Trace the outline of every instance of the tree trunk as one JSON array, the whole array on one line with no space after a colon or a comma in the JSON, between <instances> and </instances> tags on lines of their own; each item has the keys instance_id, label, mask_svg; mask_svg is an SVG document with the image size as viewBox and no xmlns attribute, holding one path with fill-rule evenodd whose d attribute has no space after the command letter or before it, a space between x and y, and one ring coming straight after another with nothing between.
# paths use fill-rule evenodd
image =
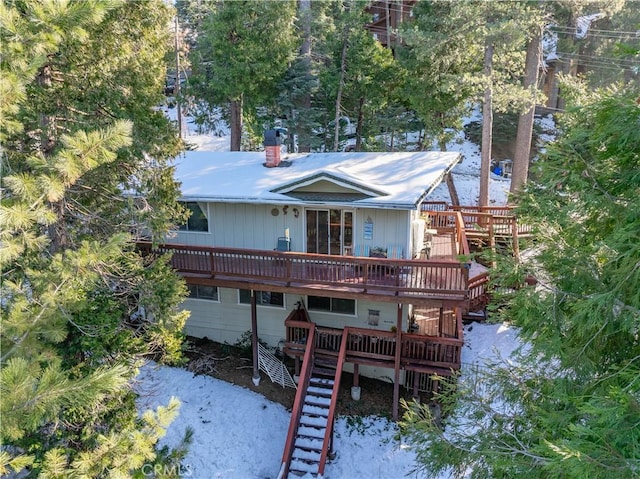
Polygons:
<instances>
[{"instance_id":1,"label":"tree trunk","mask_svg":"<svg viewBox=\"0 0 640 479\"><path fill-rule=\"evenodd\" d=\"M63 250L68 244L68 235L65 216L66 212L65 199L55 202L50 202L49 206L56 216L56 220L47 227L50 242L49 250L52 254ZM51 154L57 142L55 130L55 116L39 114L40 131L40 153L46 157ZM36 79L38 84L46 90L52 87L52 69L49 64L45 64L39 71Z\"/></svg>"},{"instance_id":2,"label":"tree trunk","mask_svg":"<svg viewBox=\"0 0 640 479\"><path fill-rule=\"evenodd\" d=\"M231 138L230 151L241 151L242 121L242 96L239 99L230 101L230 122Z\"/></svg>"},{"instance_id":3,"label":"tree trunk","mask_svg":"<svg viewBox=\"0 0 640 479\"><path fill-rule=\"evenodd\" d=\"M178 17L176 14L175 19L174 46L175 50L175 69L176 67L175 85L174 89L175 93L177 112L177 117L178 135L181 140L183 137L183 127L181 103L180 80L180 65L179 42L179 28Z\"/></svg>"},{"instance_id":4,"label":"tree trunk","mask_svg":"<svg viewBox=\"0 0 640 479\"><path fill-rule=\"evenodd\" d=\"M451 172L448 172L445 176L445 180L449 191L451 202L453 206L460 206L460 202L454 182L452 176Z\"/></svg>"},{"instance_id":5,"label":"tree trunk","mask_svg":"<svg viewBox=\"0 0 640 479\"><path fill-rule=\"evenodd\" d=\"M517 193L527 181L531 149L531 145L535 111L537 100L537 89L541 43L540 38L542 34L538 33L530 40L527 48L526 59L526 68L524 82L524 88L531 91L533 95L530 108L519 116L510 190L510 194Z\"/></svg>"},{"instance_id":6,"label":"tree trunk","mask_svg":"<svg viewBox=\"0 0 640 479\"><path fill-rule=\"evenodd\" d=\"M460 204L459 198L451 172L450 171L445 174L445 180L450 196L452 206L459 206ZM445 139L441 135L438 141L439 147L442 152L447 151L447 144Z\"/></svg>"},{"instance_id":7,"label":"tree trunk","mask_svg":"<svg viewBox=\"0 0 640 479\"><path fill-rule=\"evenodd\" d=\"M311 48L312 44L311 27L312 18L311 15L311 0L300 0L299 5L300 17L302 21L303 40L300 49L300 55L303 61L305 74L311 77ZM303 134L298 135L299 141L298 152L310 152L311 148L310 141L311 131L308 131ZM311 109L311 94L306 92L301 102L303 111L309 112ZM292 131L290 139L290 144L295 152L295 139Z\"/></svg>"},{"instance_id":8,"label":"tree trunk","mask_svg":"<svg viewBox=\"0 0 640 479\"><path fill-rule=\"evenodd\" d=\"M391 18L390 19L391 11L391 5L389 4L389 0L385 0L386 22L386 46L391 50L392 50L391 39L391 26L390 22Z\"/></svg>"},{"instance_id":9,"label":"tree trunk","mask_svg":"<svg viewBox=\"0 0 640 479\"><path fill-rule=\"evenodd\" d=\"M489 202L489 191L490 169L492 157L492 125L493 121L492 102L492 67L493 51L494 47L491 43L487 43L485 47L484 64L484 73L487 84L484 94L482 130L481 165L480 178L480 185L478 206L488 206Z\"/></svg>"},{"instance_id":10,"label":"tree trunk","mask_svg":"<svg viewBox=\"0 0 640 479\"><path fill-rule=\"evenodd\" d=\"M340 118L341 102L342 93L344 85L344 79L346 72L346 57L348 41L348 27L345 26L343 34L343 42L341 54L341 63L338 89L336 98L335 119L335 123L334 144L333 151L339 151Z\"/></svg>"},{"instance_id":11,"label":"tree trunk","mask_svg":"<svg viewBox=\"0 0 640 479\"><path fill-rule=\"evenodd\" d=\"M356 128L356 138L355 151L362 151L362 134L364 119L364 111L363 113L364 108L365 98L361 97L358 104L358 114Z\"/></svg>"}]
</instances>

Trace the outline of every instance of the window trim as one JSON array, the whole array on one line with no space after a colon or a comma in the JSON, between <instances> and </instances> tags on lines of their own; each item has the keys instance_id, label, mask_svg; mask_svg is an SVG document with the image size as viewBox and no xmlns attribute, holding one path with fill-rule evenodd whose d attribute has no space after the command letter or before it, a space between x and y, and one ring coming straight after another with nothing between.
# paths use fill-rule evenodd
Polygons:
<instances>
[{"instance_id":1,"label":"window trim","mask_svg":"<svg viewBox=\"0 0 640 479\"><path fill-rule=\"evenodd\" d=\"M206 301L220 303L220 291L218 287L214 286L198 284L189 284L187 285L189 292L189 296L185 299L192 300ZM201 287L209 287L214 288L216 298L214 299L206 297L195 297L191 296L192 287L198 288Z\"/></svg>"},{"instance_id":2,"label":"window trim","mask_svg":"<svg viewBox=\"0 0 640 479\"><path fill-rule=\"evenodd\" d=\"M328 297L332 304L334 300L338 299L342 299L348 301L353 301L354 307L354 313L336 312L332 310L314 309L309 306L309 297L321 297L323 296L307 295L306 299L307 309L310 311L326 314L336 315L341 316L358 317L357 300L353 299L338 298Z\"/></svg>"},{"instance_id":3,"label":"window trim","mask_svg":"<svg viewBox=\"0 0 640 479\"><path fill-rule=\"evenodd\" d=\"M206 212L200 206L200 202L194 201L178 201L182 204L188 209L190 204L196 205L200 210L205 218L207 225L207 229L203 230L189 229L189 219L192 217L190 216L184 224L178 226L178 231L181 232L203 234L210 234L209 207L209 203L205 203L206 205Z\"/></svg>"},{"instance_id":4,"label":"window trim","mask_svg":"<svg viewBox=\"0 0 640 479\"><path fill-rule=\"evenodd\" d=\"M286 293L278 293L282 295L282 300L283 304L279 305L270 303L263 303L259 302L256 295L256 306L271 308L282 309L286 308ZM240 290L248 291L250 296L251 289L237 288L237 294L238 304L244 306L250 306L251 302L242 302L240 296ZM256 294L265 292L270 293L274 293L274 292L259 290L253 290Z\"/></svg>"}]
</instances>

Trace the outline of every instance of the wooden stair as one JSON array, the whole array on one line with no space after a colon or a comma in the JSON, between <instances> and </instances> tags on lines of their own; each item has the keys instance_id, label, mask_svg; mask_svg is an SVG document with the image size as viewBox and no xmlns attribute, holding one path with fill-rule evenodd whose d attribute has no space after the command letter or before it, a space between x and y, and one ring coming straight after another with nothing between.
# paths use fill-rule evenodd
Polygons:
<instances>
[{"instance_id":1,"label":"wooden stair","mask_svg":"<svg viewBox=\"0 0 640 479\"><path fill-rule=\"evenodd\" d=\"M308 344L304 359L287 438L280 473L277 479L295 479L301 477L321 477L333 443L333 430L335 410L346 349L348 333L344 331L338 357L325 355L315 351L313 339L315 327L312 322Z\"/></svg>"}]
</instances>

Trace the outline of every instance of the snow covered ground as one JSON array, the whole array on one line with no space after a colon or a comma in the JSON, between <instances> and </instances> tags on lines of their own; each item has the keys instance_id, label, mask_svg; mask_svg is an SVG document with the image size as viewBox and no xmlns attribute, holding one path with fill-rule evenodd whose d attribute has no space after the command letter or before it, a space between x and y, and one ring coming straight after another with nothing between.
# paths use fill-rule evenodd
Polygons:
<instances>
[{"instance_id":1,"label":"snow covered ground","mask_svg":"<svg viewBox=\"0 0 640 479\"><path fill-rule=\"evenodd\" d=\"M275 479L278 474L290 417L290 413L280 404L271 402L253 391L207 376L197 376L183 369L159 366L150 363L141 370L136 388L140 395L138 403L140 411L166 404L172 396L181 400L180 415L169 428L161 444L178 445L188 426L194 430L193 442L183 464L183 477L202 479ZM325 477L331 479L392 479L424 477L412 471L415 467L415 454L410 444L395 437L398 431L396 425L384 418L372 417L363 418L339 417L336 422L334 448L337 454L335 459L326 464ZM499 357L506 358L519 344L516 331L508 326L473 323L466 327L464 348L462 353L463 373L466 367ZM447 475L431 479L448 479Z\"/></svg>"},{"instance_id":2,"label":"snow covered ground","mask_svg":"<svg viewBox=\"0 0 640 479\"><path fill-rule=\"evenodd\" d=\"M199 479L275 479L278 474L290 417L290 413L280 404L271 402L255 392L206 376L196 376L184 369L163 367L150 363L141 370L136 386L140 396L138 404L140 410L166 405L171 397L177 397L182 403L178 419L171 425L161 443L169 445L178 445L188 427L194 430L193 443L183 463L183 477ZM352 417L339 417L336 422L334 448L337 454L335 459L327 463L324 477L332 479L387 479L424 477L415 473L415 453L411 445L397 438L397 428L394 423L379 417L356 418ZM462 353L462 374L497 358L506 359L520 345L516 330L505 325L471 323L465 327L465 343ZM480 152L476 145L461 137L449 145L449 150L462 152L465 160L452 170L461 204L477 204L479 186ZM226 136L195 135L188 124L186 140L201 150L228 151L230 139ZM510 180L492 175L489 197L496 206L505 204L510 184ZM450 201L447 186L441 185L429 199L436 201ZM448 479L447 475L431 479Z\"/></svg>"}]
</instances>

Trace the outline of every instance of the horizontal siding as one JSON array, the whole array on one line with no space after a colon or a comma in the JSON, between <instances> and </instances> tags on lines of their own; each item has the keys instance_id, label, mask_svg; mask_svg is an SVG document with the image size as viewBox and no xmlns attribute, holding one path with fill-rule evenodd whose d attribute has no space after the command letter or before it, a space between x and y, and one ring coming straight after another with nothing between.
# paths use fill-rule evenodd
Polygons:
<instances>
[{"instance_id":1,"label":"horizontal siding","mask_svg":"<svg viewBox=\"0 0 640 479\"><path fill-rule=\"evenodd\" d=\"M251 305L238 304L238 294L237 289L219 288L219 302L194 299L187 299L182 306L192 312L185 326L185 334L201 338L205 337L216 342L234 344L238 342L244 333L251 330ZM357 316L349 316L309 311L310 319L319 326L338 328L348 326L388 331L396 324L397 306L392 304L358 301L356 305ZM298 295L285 295L285 308L257 305L258 338L269 346L278 348L285 337L284 320L300 298ZM392 381L393 369L361 365L360 374L366 377ZM380 311L380 318L378 327L368 325L368 315L369 309ZM403 311L402 329L407 330L407 310L406 305ZM344 370L353 373L353 365L345 362Z\"/></svg>"}]
</instances>

